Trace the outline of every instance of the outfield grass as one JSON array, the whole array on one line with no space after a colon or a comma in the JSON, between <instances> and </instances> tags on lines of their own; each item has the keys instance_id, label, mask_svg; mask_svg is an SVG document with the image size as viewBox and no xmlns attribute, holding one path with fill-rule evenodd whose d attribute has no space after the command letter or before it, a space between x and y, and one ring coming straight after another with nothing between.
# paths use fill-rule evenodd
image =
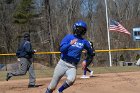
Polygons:
<instances>
[{"instance_id":1,"label":"outfield grass","mask_svg":"<svg viewBox=\"0 0 140 93\"><path fill-rule=\"evenodd\" d=\"M108 73L112 73L127 72L131 72L140 71L140 67L136 66L126 66L122 67L118 66L119 67L90 67L90 70L91 68L94 72L94 74L99 74ZM36 76L37 78L41 78L52 77L54 68L47 68L45 69L35 70ZM5 80L6 76L6 73L9 71L0 71L0 81L1 81ZM13 77L12 80L21 79L28 79L29 75L28 77L28 72L26 75L18 77ZM80 75L83 73L82 69L80 68L78 68L77 74Z\"/></svg>"}]
</instances>

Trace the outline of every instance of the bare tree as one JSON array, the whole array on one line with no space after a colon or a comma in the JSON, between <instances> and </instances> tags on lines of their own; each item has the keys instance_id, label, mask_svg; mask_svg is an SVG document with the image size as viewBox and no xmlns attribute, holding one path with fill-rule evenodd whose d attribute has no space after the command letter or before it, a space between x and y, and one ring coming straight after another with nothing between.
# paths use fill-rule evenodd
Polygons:
<instances>
[{"instance_id":1,"label":"bare tree","mask_svg":"<svg viewBox=\"0 0 140 93\"><path fill-rule=\"evenodd\" d=\"M49 35L48 35L50 39L50 52L53 51L54 51L54 37L52 32L52 28L51 17L51 13L49 0L45 0L45 4L46 14L46 19L47 23L46 26L47 24L46 28L47 26L46 31L49 32ZM56 55L54 54L52 55L50 55L50 64L52 64L52 60L55 64L56 62ZM54 57L54 61L53 59Z\"/></svg>"}]
</instances>

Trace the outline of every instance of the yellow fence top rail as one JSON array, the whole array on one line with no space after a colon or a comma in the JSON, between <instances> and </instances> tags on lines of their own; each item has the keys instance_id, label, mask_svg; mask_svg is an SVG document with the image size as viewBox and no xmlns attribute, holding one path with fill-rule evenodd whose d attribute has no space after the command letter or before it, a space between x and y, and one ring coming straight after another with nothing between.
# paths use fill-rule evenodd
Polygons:
<instances>
[{"instance_id":1,"label":"yellow fence top rail","mask_svg":"<svg viewBox=\"0 0 140 93\"><path fill-rule=\"evenodd\" d=\"M112 52L116 52L127 51L133 51L140 50L140 48L129 48L127 49L119 49L105 50L95 50L95 52L110 52L108 51ZM34 53L37 54L60 54L62 52L36 52L38 53ZM0 56L15 56L17 54L15 53L6 53L8 54L4 53L6 54L0 54ZM83 50L83 52L84 52L84 51Z\"/></svg>"}]
</instances>

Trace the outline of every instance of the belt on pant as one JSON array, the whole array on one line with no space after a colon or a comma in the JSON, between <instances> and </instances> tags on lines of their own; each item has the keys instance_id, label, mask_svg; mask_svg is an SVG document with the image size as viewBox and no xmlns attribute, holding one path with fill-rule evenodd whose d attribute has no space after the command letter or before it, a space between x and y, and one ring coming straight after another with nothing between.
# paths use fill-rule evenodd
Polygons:
<instances>
[{"instance_id":1,"label":"belt on pant","mask_svg":"<svg viewBox=\"0 0 140 93\"><path fill-rule=\"evenodd\" d=\"M78 65L77 64L76 62L69 61L66 59L61 59L67 63L74 65Z\"/></svg>"}]
</instances>

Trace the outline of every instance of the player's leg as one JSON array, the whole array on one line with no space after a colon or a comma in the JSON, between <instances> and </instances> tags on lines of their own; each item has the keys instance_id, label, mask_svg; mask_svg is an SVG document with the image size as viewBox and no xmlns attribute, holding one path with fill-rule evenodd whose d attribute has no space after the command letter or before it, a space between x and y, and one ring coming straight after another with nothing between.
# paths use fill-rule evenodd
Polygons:
<instances>
[{"instance_id":1,"label":"player's leg","mask_svg":"<svg viewBox=\"0 0 140 93\"><path fill-rule=\"evenodd\" d=\"M33 67L33 66L34 65L30 64L28 72L29 72L29 83L28 87L35 87L36 77L35 78L35 73Z\"/></svg>"},{"instance_id":2,"label":"player's leg","mask_svg":"<svg viewBox=\"0 0 140 93\"><path fill-rule=\"evenodd\" d=\"M91 70L87 67L86 66L86 71L91 72Z\"/></svg>"},{"instance_id":3,"label":"player's leg","mask_svg":"<svg viewBox=\"0 0 140 93\"><path fill-rule=\"evenodd\" d=\"M86 66L86 61L83 61L82 64L83 72L83 76L86 76L86 71L87 73Z\"/></svg>"},{"instance_id":4,"label":"player's leg","mask_svg":"<svg viewBox=\"0 0 140 93\"><path fill-rule=\"evenodd\" d=\"M71 86L74 82L76 78L76 67L71 65L69 65L69 67L71 66L71 68L69 68L68 69L66 72L67 79L59 89L58 88L59 93L62 93L63 91L64 90Z\"/></svg>"},{"instance_id":5,"label":"player's leg","mask_svg":"<svg viewBox=\"0 0 140 93\"><path fill-rule=\"evenodd\" d=\"M20 58L19 65L19 69L18 69L15 71L14 71L7 73L7 79L6 77L7 82L12 76L18 76L25 75L27 71L28 67L28 60L25 58Z\"/></svg>"},{"instance_id":6,"label":"player's leg","mask_svg":"<svg viewBox=\"0 0 140 93\"><path fill-rule=\"evenodd\" d=\"M84 75L86 75L87 69L86 67L84 70Z\"/></svg>"},{"instance_id":7,"label":"player's leg","mask_svg":"<svg viewBox=\"0 0 140 93\"><path fill-rule=\"evenodd\" d=\"M93 76L93 71L88 68L91 63L91 61L87 62L86 63L86 67L85 65L86 68L86 72L87 70L90 74L90 76Z\"/></svg>"},{"instance_id":8,"label":"player's leg","mask_svg":"<svg viewBox=\"0 0 140 93\"><path fill-rule=\"evenodd\" d=\"M87 68L85 67L83 72L84 72L82 77L80 78L91 78L85 74L87 74Z\"/></svg>"},{"instance_id":9,"label":"player's leg","mask_svg":"<svg viewBox=\"0 0 140 93\"><path fill-rule=\"evenodd\" d=\"M46 91L46 93L52 93L55 89L60 80L65 73L67 69L66 68L62 60L60 60L55 68L54 72L53 77Z\"/></svg>"},{"instance_id":10,"label":"player's leg","mask_svg":"<svg viewBox=\"0 0 140 93\"><path fill-rule=\"evenodd\" d=\"M93 71L91 70L87 67L87 68L86 72L87 70L90 74L90 76L93 76Z\"/></svg>"}]
</instances>

